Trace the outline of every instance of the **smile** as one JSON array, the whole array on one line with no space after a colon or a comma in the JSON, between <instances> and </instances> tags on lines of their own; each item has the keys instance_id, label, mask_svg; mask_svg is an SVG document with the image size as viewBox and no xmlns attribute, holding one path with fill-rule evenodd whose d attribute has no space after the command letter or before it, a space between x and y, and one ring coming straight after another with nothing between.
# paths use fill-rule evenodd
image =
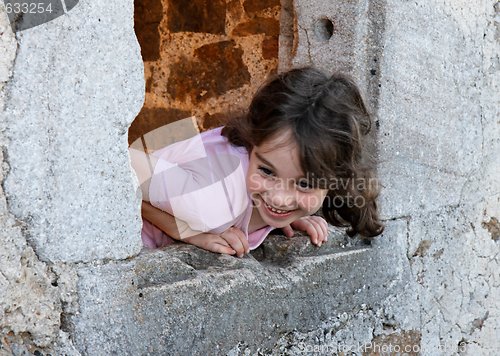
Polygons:
<instances>
[{"instance_id":1,"label":"smile","mask_svg":"<svg viewBox=\"0 0 500 356\"><path fill-rule=\"evenodd\" d=\"M283 210L277 209L269 205L264 201L264 205L269 213L273 216L282 218L291 215L294 210Z\"/></svg>"}]
</instances>

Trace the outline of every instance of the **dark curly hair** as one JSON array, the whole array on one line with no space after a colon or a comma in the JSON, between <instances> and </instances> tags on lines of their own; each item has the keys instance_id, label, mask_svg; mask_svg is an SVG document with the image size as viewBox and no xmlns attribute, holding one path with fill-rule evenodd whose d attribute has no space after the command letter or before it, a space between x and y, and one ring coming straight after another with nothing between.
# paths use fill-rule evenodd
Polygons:
<instances>
[{"instance_id":1,"label":"dark curly hair","mask_svg":"<svg viewBox=\"0 0 500 356\"><path fill-rule=\"evenodd\" d=\"M290 130L297 144L302 168L313 185L328 190L322 209L322 214L329 223L336 226L348 226L347 235L352 236L359 233L364 240L369 240L383 232L383 226L379 219L376 200L379 190L373 169L365 158L367 154L363 146L363 136L367 135L371 128L371 119L360 92L353 80L344 75L336 74L329 76L314 68L308 67L290 70L277 76L262 87L255 95L246 114L242 117L230 119L221 132L233 145L245 147L249 152L280 131Z\"/></svg>"}]
</instances>

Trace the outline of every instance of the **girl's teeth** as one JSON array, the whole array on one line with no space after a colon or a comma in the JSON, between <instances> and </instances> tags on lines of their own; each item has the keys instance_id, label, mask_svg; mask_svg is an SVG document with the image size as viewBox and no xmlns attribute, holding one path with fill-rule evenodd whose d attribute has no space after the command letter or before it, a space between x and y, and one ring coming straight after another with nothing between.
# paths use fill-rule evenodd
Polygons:
<instances>
[{"instance_id":1,"label":"girl's teeth","mask_svg":"<svg viewBox=\"0 0 500 356\"><path fill-rule=\"evenodd\" d=\"M272 211L279 214L283 214L289 212L287 211L279 210L274 208L270 206L266 203L266 206Z\"/></svg>"}]
</instances>

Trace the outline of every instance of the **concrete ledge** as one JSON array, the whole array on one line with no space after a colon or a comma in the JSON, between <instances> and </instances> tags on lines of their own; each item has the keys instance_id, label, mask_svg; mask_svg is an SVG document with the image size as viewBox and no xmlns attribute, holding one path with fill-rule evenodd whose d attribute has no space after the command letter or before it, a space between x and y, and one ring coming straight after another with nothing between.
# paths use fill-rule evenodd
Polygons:
<instances>
[{"instance_id":1,"label":"concrete ledge","mask_svg":"<svg viewBox=\"0 0 500 356\"><path fill-rule=\"evenodd\" d=\"M182 243L159 251L144 251L133 260L81 267L79 271L79 313L69 318L77 348L84 354L108 354L116 352L128 354L219 354L228 352L232 346L243 343L253 350L272 347L281 335L292 330L307 331L342 312L355 310L363 304L375 305L400 288L405 270L399 262L398 249L364 246L340 246L339 233L320 249L311 246L306 237L296 237L290 242L279 236L271 237L251 255L241 259L207 252Z\"/></svg>"}]
</instances>

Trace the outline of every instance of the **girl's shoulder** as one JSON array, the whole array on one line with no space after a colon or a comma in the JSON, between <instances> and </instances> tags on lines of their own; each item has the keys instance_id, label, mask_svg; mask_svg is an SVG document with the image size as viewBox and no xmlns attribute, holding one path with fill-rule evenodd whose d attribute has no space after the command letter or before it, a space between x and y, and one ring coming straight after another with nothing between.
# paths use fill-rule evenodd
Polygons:
<instances>
[{"instance_id":1,"label":"girl's shoulder","mask_svg":"<svg viewBox=\"0 0 500 356\"><path fill-rule=\"evenodd\" d=\"M149 190L149 195L153 206L168 212L187 223L193 230L202 231L223 231L228 227L234 225L235 219L243 214L249 206L249 202L246 186L246 174L248 167L248 155L238 147L231 145L221 133L221 127L200 133L189 139L174 144L165 148L158 156ZM214 203L218 208L214 210Z\"/></svg>"},{"instance_id":2,"label":"girl's shoulder","mask_svg":"<svg viewBox=\"0 0 500 356\"><path fill-rule=\"evenodd\" d=\"M164 162L168 162L168 166L174 164L196 170L206 169L206 164L210 164L211 170L221 170L225 172L230 169L240 165L246 171L248 164L248 153L245 148L232 145L221 133L223 127L218 127L197 134L192 137L171 144L152 153L156 160Z\"/></svg>"},{"instance_id":3,"label":"girl's shoulder","mask_svg":"<svg viewBox=\"0 0 500 356\"><path fill-rule=\"evenodd\" d=\"M223 126L205 131L200 134L201 139L206 149L217 148L215 151L217 153L225 153L241 157L243 159L248 159L248 152L245 148L240 146L236 146L230 143L226 137L222 135Z\"/></svg>"}]
</instances>

